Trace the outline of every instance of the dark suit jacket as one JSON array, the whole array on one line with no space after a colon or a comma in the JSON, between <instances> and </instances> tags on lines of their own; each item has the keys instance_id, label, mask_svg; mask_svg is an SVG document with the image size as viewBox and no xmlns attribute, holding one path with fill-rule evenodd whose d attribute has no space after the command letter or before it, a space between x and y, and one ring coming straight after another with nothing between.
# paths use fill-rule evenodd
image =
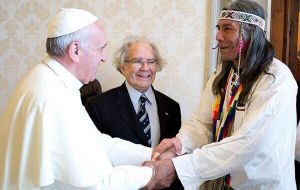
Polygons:
<instances>
[{"instance_id":1,"label":"dark suit jacket","mask_svg":"<svg viewBox=\"0 0 300 190\"><path fill-rule=\"evenodd\" d=\"M124 83L124 84L119 87L112 89L97 96L91 99L87 102L86 109L97 128L103 133L108 134L113 137L118 137L130 141L134 143L141 144L145 146L148 146L147 140L143 131L139 128L138 124L137 115L132 104L129 94ZM178 132L180 128L181 124L181 116L179 104L170 98L163 94L155 90L154 89L155 98L156 98L160 127L161 140L165 138L171 138L175 136Z\"/></svg>"},{"instance_id":2,"label":"dark suit jacket","mask_svg":"<svg viewBox=\"0 0 300 190\"><path fill-rule=\"evenodd\" d=\"M86 109L98 130L113 137L118 137L132 142L137 144L141 144L145 146L149 146L146 139L145 135L138 125L137 115L135 111L128 92L124 82L122 85L118 87L105 92L99 95L88 100L86 105ZM165 138L170 138L175 137L179 130L181 125L181 118L180 107L178 103L167 96L157 91L153 88L156 100L159 119L160 127L160 141ZM183 189L178 179L169 189L179 190Z\"/></svg>"}]
</instances>

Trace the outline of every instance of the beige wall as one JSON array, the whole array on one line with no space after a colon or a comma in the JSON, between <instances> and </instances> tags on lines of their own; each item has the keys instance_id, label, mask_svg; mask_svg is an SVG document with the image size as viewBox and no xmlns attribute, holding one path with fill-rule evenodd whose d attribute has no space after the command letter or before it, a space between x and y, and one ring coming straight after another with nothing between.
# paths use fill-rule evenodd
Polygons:
<instances>
[{"instance_id":1,"label":"beige wall","mask_svg":"<svg viewBox=\"0 0 300 190\"><path fill-rule=\"evenodd\" d=\"M184 0L168 1L158 0L156 1L150 0L57 0L53 1L29 0L1 0L0 7L0 99L0 112L2 112L17 82L23 75L26 72L40 61L44 55L45 50L44 46L47 29L47 21L62 7L73 7L85 9L90 11L97 15L103 22L107 31L109 40L108 51L109 58L107 63L100 65L97 77L101 83L104 91L117 86L123 82L124 78L112 65L112 55L121 44L123 39L126 35L133 34L144 35L151 39L158 45L164 58L168 61L168 65L158 74L154 84L155 88L168 95L180 103L184 120L188 119L198 103L199 96L203 88L203 83L204 69L208 59L207 54L207 45L209 41L209 20L210 1L204 0Z\"/></svg>"}]
</instances>

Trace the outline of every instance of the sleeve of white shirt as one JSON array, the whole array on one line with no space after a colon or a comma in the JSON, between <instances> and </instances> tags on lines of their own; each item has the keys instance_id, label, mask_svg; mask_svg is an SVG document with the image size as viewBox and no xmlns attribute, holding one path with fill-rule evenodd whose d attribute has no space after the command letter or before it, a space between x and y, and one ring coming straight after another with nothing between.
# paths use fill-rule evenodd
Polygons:
<instances>
[{"instance_id":1,"label":"sleeve of white shirt","mask_svg":"<svg viewBox=\"0 0 300 190\"><path fill-rule=\"evenodd\" d=\"M296 142L295 151L295 158L299 163L300 161L300 122L298 123L297 132Z\"/></svg>"},{"instance_id":2,"label":"sleeve of white shirt","mask_svg":"<svg viewBox=\"0 0 300 190\"><path fill-rule=\"evenodd\" d=\"M175 137L179 138L182 144L182 154L185 153L191 153L195 148L199 148L211 142L212 142L212 104L214 100L214 95L213 97L211 86L215 76L211 76L202 94L201 98L200 103L197 109L194 113L191 120L183 124L179 132Z\"/></svg>"},{"instance_id":3,"label":"sleeve of white shirt","mask_svg":"<svg viewBox=\"0 0 300 190\"><path fill-rule=\"evenodd\" d=\"M122 166L118 167L115 167L112 171L109 176L109 183L107 184L106 185L104 181L95 185L84 187L73 186L61 181L57 180L55 180L53 184L41 187L36 189L47 190L104 190L108 189L113 190L118 190L122 189L127 190L136 190L141 188L144 186L138 185L137 185L136 181L139 181L142 185L142 183L147 184L149 180L152 176L152 169L145 167L144 166L142 171L141 167L127 166ZM132 179L132 175L137 176L133 178Z\"/></svg>"},{"instance_id":4,"label":"sleeve of white shirt","mask_svg":"<svg viewBox=\"0 0 300 190\"><path fill-rule=\"evenodd\" d=\"M290 78L283 76L275 76L276 80L272 75L267 75L264 79L260 81L252 95L250 102L242 121L241 125L236 127L232 136L226 138L219 142L211 143L202 147L194 150L192 154L183 155L172 159L178 176L183 185L187 189L192 189L201 185L204 181L218 178L243 167L249 161L254 158L258 161L260 158L263 163L264 158L255 155L267 155L269 151L273 151L277 145L282 151L285 145L288 149L283 153L287 157L293 157L293 152L290 151L291 143L295 143L293 136L295 131L294 120L295 115L294 113L295 101L296 87ZM195 146L201 141L196 139L197 135L202 133L196 131L193 137L189 146L196 140ZM199 122L201 117L198 114ZM203 129L201 126L199 130Z\"/></svg>"},{"instance_id":5,"label":"sleeve of white shirt","mask_svg":"<svg viewBox=\"0 0 300 190\"><path fill-rule=\"evenodd\" d=\"M118 138L113 138L108 135L101 133L99 139L103 149L107 154L108 155L111 162L112 162L113 166L124 165L141 165L144 161L151 160L152 150L152 148L147 147L137 144Z\"/></svg>"}]
</instances>

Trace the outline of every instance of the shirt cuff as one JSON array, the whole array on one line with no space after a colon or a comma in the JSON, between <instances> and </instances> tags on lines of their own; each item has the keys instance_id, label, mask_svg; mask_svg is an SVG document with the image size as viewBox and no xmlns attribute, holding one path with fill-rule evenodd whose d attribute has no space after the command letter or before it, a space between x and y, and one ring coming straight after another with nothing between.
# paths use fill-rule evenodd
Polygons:
<instances>
[{"instance_id":1,"label":"shirt cuff","mask_svg":"<svg viewBox=\"0 0 300 190\"><path fill-rule=\"evenodd\" d=\"M205 181L200 179L196 169L198 167L194 165L194 159L192 154L184 154L186 155L179 156L172 159L172 161L176 170L177 175L185 189L188 190L196 189Z\"/></svg>"}]
</instances>

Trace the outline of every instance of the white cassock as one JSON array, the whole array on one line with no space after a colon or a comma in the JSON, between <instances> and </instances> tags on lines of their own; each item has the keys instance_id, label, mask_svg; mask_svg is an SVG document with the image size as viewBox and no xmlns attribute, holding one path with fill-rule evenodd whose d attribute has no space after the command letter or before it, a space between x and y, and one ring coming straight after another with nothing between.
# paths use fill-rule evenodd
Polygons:
<instances>
[{"instance_id":1,"label":"white cassock","mask_svg":"<svg viewBox=\"0 0 300 190\"><path fill-rule=\"evenodd\" d=\"M86 187L86 189L103 189L107 190L132 189L138 189L146 185L152 175L152 169L138 166L145 160L151 159L151 149L100 133L96 128L81 103L79 88L83 85L74 76L55 60L47 58L44 64L39 64L21 80L12 96L6 109L0 120L0 189L38 189L42 187L46 189L78 189L74 187Z\"/></svg>"}]
</instances>

